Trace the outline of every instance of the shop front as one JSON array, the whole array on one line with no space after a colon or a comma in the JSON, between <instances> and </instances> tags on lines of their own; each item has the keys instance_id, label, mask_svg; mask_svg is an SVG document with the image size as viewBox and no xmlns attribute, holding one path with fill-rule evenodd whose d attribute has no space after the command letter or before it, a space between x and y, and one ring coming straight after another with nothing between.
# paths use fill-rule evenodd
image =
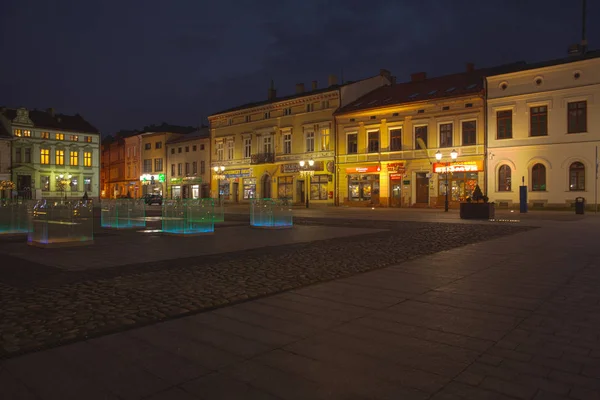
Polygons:
<instances>
[{"instance_id":1,"label":"shop front","mask_svg":"<svg viewBox=\"0 0 600 400\"><path fill-rule=\"evenodd\" d=\"M293 202L302 204L306 204L306 193L307 185L310 181L309 198L310 204L333 204L334 184L333 172L334 172L333 162L315 161L313 165L301 168L299 163L293 163L281 164L279 168L279 174L277 178L277 197L281 199L286 199Z\"/></svg>"},{"instance_id":2,"label":"shop front","mask_svg":"<svg viewBox=\"0 0 600 400\"><path fill-rule=\"evenodd\" d=\"M378 165L372 165L370 166L361 166L346 168L347 180L347 197L344 198L344 203L351 206L364 205L379 205L381 193L380 180L380 175L381 167Z\"/></svg>"},{"instance_id":3,"label":"shop front","mask_svg":"<svg viewBox=\"0 0 600 400\"><path fill-rule=\"evenodd\" d=\"M219 182L219 189L220 197L226 201L236 203L240 202L240 200L247 201L252 198L256 198L256 178L252 176L252 170L249 168L241 168L237 169L224 170L223 177Z\"/></svg>"},{"instance_id":4,"label":"shop front","mask_svg":"<svg viewBox=\"0 0 600 400\"><path fill-rule=\"evenodd\" d=\"M466 201L466 198L471 196L475 188L478 183L482 188L484 179L483 164L483 160L475 160L471 161L459 161L447 163L433 163L433 171L437 176L438 189L437 193L436 206L440 207L444 205L446 194L446 190L448 190L449 203L451 207L457 207L460 202Z\"/></svg>"},{"instance_id":5,"label":"shop front","mask_svg":"<svg viewBox=\"0 0 600 400\"><path fill-rule=\"evenodd\" d=\"M170 183L170 189L169 191L171 199L197 199L201 197L202 177L185 177L183 178L171 178Z\"/></svg>"},{"instance_id":6,"label":"shop front","mask_svg":"<svg viewBox=\"0 0 600 400\"><path fill-rule=\"evenodd\" d=\"M142 187L142 192L144 196L149 195L158 195L163 196L164 192L165 174L145 174L140 176L140 180Z\"/></svg>"},{"instance_id":7,"label":"shop front","mask_svg":"<svg viewBox=\"0 0 600 400\"><path fill-rule=\"evenodd\" d=\"M405 163L387 163L387 168L389 180L389 194L388 192L389 200L389 207L403 207L403 195L405 196L407 191L405 188L403 191L403 180L405 173Z\"/></svg>"}]
</instances>

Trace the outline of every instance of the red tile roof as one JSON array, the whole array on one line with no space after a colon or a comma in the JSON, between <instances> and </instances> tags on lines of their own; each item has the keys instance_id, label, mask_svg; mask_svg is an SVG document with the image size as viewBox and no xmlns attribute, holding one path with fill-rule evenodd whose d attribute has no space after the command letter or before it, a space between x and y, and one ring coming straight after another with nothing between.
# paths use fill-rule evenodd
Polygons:
<instances>
[{"instance_id":1,"label":"red tile roof","mask_svg":"<svg viewBox=\"0 0 600 400\"><path fill-rule=\"evenodd\" d=\"M525 64L521 62L503 66L483 69L414 81L400 83L379 88L371 92L336 111L335 115L343 114L395 105L406 104L431 100L464 96L471 94L483 93L485 76L502 72L514 71Z\"/></svg>"},{"instance_id":2,"label":"red tile roof","mask_svg":"<svg viewBox=\"0 0 600 400\"><path fill-rule=\"evenodd\" d=\"M29 110L29 117L37 128L43 128L81 133L94 133L98 135L99 131L82 117L81 115L77 114L73 116L62 114L52 114L46 111L36 110ZM0 108L0 112L8 119L12 122L16 118L17 110L8 108Z\"/></svg>"}]
</instances>

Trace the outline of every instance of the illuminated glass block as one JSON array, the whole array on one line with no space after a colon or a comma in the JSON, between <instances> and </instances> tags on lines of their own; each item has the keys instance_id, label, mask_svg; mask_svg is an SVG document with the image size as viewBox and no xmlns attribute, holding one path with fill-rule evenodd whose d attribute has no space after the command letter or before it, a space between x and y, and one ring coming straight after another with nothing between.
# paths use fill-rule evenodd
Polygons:
<instances>
[{"instance_id":1,"label":"illuminated glass block","mask_svg":"<svg viewBox=\"0 0 600 400\"><path fill-rule=\"evenodd\" d=\"M214 199L214 205L215 203L214 210L214 222L216 223L220 222L224 222L224 203L223 199Z\"/></svg>"},{"instance_id":2,"label":"illuminated glass block","mask_svg":"<svg viewBox=\"0 0 600 400\"><path fill-rule=\"evenodd\" d=\"M250 224L252 227L273 229L280 229L291 228L293 225L293 221L292 210L287 200L281 199L250 199Z\"/></svg>"},{"instance_id":3,"label":"illuminated glass block","mask_svg":"<svg viewBox=\"0 0 600 400\"><path fill-rule=\"evenodd\" d=\"M127 229L128 228L143 228L146 226L145 213L145 204L144 200L138 199L103 199L101 202L101 226L105 228Z\"/></svg>"},{"instance_id":4,"label":"illuminated glass block","mask_svg":"<svg viewBox=\"0 0 600 400\"><path fill-rule=\"evenodd\" d=\"M0 235L7 234L11 234L28 233L27 202L8 199L0 199Z\"/></svg>"},{"instance_id":5,"label":"illuminated glass block","mask_svg":"<svg viewBox=\"0 0 600 400\"><path fill-rule=\"evenodd\" d=\"M29 201L29 221L28 244L41 247L60 247L84 245L93 243L93 204L91 200L62 200L58 201L42 200Z\"/></svg>"},{"instance_id":6,"label":"illuminated glass block","mask_svg":"<svg viewBox=\"0 0 600 400\"><path fill-rule=\"evenodd\" d=\"M201 199L190 199L168 200L163 201L162 212L162 229L163 233L171 235L192 235L209 234L214 232L214 199L206 198Z\"/></svg>"}]
</instances>

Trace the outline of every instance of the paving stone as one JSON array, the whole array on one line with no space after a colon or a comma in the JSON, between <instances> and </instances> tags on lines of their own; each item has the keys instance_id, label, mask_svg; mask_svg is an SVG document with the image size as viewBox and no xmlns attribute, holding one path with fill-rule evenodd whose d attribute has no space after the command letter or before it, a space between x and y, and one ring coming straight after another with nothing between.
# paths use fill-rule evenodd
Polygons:
<instances>
[{"instance_id":1,"label":"paving stone","mask_svg":"<svg viewBox=\"0 0 600 400\"><path fill-rule=\"evenodd\" d=\"M250 400L275 400L277 397L266 392L258 389L247 383L233 378L223 373L214 373L203 377L183 384L182 387L186 392L194 394L196 398L210 400L249 399Z\"/></svg>"},{"instance_id":2,"label":"paving stone","mask_svg":"<svg viewBox=\"0 0 600 400\"><path fill-rule=\"evenodd\" d=\"M200 398L190 394L179 388L175 387L163 391L144 398L144 400L197 400Z\"/></svg>"}]
</instances>

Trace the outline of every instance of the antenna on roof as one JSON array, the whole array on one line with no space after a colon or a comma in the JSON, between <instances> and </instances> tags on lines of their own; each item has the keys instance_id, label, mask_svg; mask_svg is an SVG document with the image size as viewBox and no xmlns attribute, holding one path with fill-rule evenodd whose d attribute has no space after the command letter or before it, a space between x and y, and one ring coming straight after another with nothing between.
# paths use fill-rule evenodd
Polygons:
<instances>
[{"instance_id":1,"label":"antenna on roof","mask_svg":"<svg viewBox=\"0 0 600 400\"><path fill-rule=\"evenodd\" d=\"M586 31L586 0L582 0L582 33L581 48L582 54L586 53L587 46Z\"/></svg>"}]
</instances>

